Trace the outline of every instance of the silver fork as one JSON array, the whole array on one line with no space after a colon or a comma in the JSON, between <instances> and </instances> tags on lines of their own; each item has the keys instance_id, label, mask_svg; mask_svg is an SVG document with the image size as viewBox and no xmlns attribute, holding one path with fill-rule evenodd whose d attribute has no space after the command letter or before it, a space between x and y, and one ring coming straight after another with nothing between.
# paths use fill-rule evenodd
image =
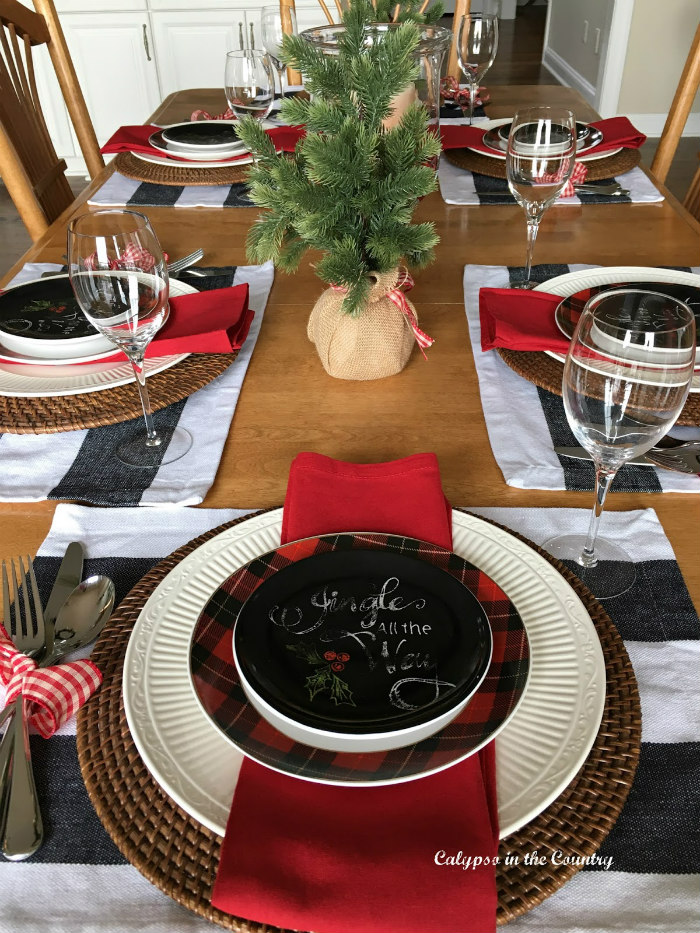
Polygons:
<instances>
[{"instance_id":1,"label":"silver fork","mask_svg":"<svg viewBox=\"0 0 700 933\"><path fill-rule=\"evenodd\" d=\"M196 250L187 256L183 257L168 264L167 268L170 275L176 275L204 257L204 250L200 248Z\"/></svg>"},{"instance_id":2,"label":"silver fork","mask_svg":"<svg viewBox=\"0 0 700 933\"><path fill-rule=\"evenodd\" d=\"M39 848L43 840L43 826L32 769L25 700L21 693L14 702L14 741L1 743L0 776L6 792L0 803L0 825L3 829L3 852L8 859L15 860L26 858ZM9 561L13 595L12 600L6 562L2 563L3 620L6 628L16 647L26 655L41 652L45 644L45 626L37 584L31 560L27 556L27 572L20 556L19 561L19 577L23 582L21 592L14 560ZM7 806L12 797L14 807ZM4 779L9 768L9 780Z\"/></svg>"},{"instance_id":3,"label":"silver fork","mask_svg":"<svg viewBox=\"0 0 700 933\"><path fill-rule=\"evenodd\" d=\"M689 442L670 448L661 449L656 447L646 452L645 456L650 461L659 466L672 471L690 474L700 474L700 442Z\"/></svg>"}]
</instances>

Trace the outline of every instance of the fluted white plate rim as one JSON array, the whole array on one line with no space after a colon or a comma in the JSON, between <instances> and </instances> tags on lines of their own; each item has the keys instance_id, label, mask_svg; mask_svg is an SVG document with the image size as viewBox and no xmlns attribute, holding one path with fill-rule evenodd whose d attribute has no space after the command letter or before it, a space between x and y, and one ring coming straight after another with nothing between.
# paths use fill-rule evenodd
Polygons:
<instances>
[{"instance_id":1,"label":"fluted white plate rim","mask_svg":"<svg viewBox=\"0 0 700 933\"><path fill-rule=\"evenodd\" d=\"M523 619L530 643L530 675L521 703L496 742L500 832L501 839L525 825L556 799L585 761L596 737L604 708L606 675L601 645L589 614L571 586L547 560L509 532L466 512L453 511L453 551L482 569L504 589ZM280 545L282 510L277 509L248 518L199 546L166 575L147 600L135 624L125 655L122 686L127 723L139 753L157 783L191 816L218 835L223 835L243 755L206 715L196 697L189 671L189 649L192 632L202 609L214 591L240 566Z\"/></svg>"},{"instance_id":2,"label":"fluted white plate rim","mask_svg":"<svg viewBox=\"0 0 700 933\"><path fill-rule=\"evenodd\" d=\"M619 266L607 266L593 269L575 270L558 276L535 286L534 291L544 291L565 298L583 289L599 285L614 284L627 279L631 282L662 282L700 287L700 275L677 270L654 267ZM700 371L696 370L692 377L690 393L700 393ZM547 355L564 365L566 359L566 355L552 351L544 351ZM696 365L700 359L700 349L699 347Z\"/></svg>"},{"instance_id":3,"label":"fluted white plate rim","mask_svg":"<svg viewBox=\"0 0 700 933\"><path fill-rule=\"evenodd\" d=\"M69 396L101 391L135 382L132 366L128 361L121 363L102 362L56 365L26 365L8 362L0 358L0 396L22 397L31 398ZM145 371L147 377L168 369L187 358L190 353L149 358L145 362ZM197 289L186 283L170 280L170 294L177 296L195 293ZM117 351L113 349L110 355Z\"/></svg>"}]
</instances>

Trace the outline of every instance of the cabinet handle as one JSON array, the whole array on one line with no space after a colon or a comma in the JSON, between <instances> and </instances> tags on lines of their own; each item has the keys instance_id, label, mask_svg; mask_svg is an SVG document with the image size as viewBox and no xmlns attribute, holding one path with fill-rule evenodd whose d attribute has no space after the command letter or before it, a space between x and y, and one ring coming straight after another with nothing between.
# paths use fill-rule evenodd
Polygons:
<instances>
[{"instance_id":1,"label":"cabinet handle","mask_svg":"<svg viewBox=\"0 0 700 933\"><path fill-rule=\"evenodd\" d=\"M239 21L239 40L240 50L244 50L245 46L244 37L243 27L243 23Z\"/></svg>"},{"instance_id":2,"label":"cabinet handle","mask_svg":"<svg viewBox=\"0 0 700 933\"><path fill-rule=\"evenodd\" d=\"M147 25L143 23L143 42L146 55L148 61L150 62L151 60L147 30Z\"/></svg>"},{"instance_id":3,"label":"cabinet handle","mask_svg":"<svg viewBox=\"0 0 700 933\"><path fill-rule=\"evenodd\" d=\"M256 48L255 47L255 41L254 24L250 22L250 46L251 50Z\"/></svg>"}]
</instances>

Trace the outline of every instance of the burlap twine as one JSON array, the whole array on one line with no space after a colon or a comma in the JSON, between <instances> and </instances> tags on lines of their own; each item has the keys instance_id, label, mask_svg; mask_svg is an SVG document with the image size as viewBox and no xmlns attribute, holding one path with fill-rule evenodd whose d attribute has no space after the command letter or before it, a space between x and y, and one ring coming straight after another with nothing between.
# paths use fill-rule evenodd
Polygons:
<instances>
[{"instance_id":1,"label":"burlap twine","mask_svg":"<svg viewBox=\"0 0 700 933\"><path fill-rule=\"evenodd\" d=\"M415 341L415 337L405 316L386 294L397 285L399 270L395 269L389 272L373 274L374 283L370 290L367 305L358 316L352 316L341 311L346 292L330 288L324 291L314 306L308 322L307 333L310 340L314 343L325 370L335 378L350 380L373 380L396 374L404 368L411 354Z\"/></svg>"}]
</instances>

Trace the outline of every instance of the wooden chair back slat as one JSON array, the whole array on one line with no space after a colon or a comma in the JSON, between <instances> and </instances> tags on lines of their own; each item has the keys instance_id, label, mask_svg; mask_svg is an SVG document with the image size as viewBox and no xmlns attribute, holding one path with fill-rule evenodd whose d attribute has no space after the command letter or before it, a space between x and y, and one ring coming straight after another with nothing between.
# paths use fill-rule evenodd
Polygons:
<instances>
[{"instance_id":1,"label":"wooden chair back slat","mask_svg":"<svg viewBox=\"0 0 700 933\"><path fill-rule=\"evenodd\" d=\"M470 13L471 5L471 0L456 0L453 21L453 38L449 56L446 75L453 78L459 83L465 78L460 67L458 57L458 47L459 27L462 17Z\"/></svg>"},{"instance_id":2,"label":"wooden chair back slat","mask_svg":"<svg viewBox=\"0 0 700 933\"><path fill-rule=\"evenodd\" d=\"M57 156L42 110L37 87L32 46L46 44L91 177L95 175L105 166L52 0L35 0L36 12L28 10L15 0L0 0L0 174L32 238L36 240L75 198L65 175L66 163Z\"/></svg>"},{"instance_id":3,"label":"wooden chair back slat","mask_svg":"<svg viewBox=\"0 0 700 933\"><path fill-rule=\"evenodd\" d=\"M699 24L684 67L650 170L661 182L665 181L669 171L695 96L700 85L700 24Z\"/></svg>"},{"instance_id":4,"label":"wooden chair back slat","mask_svg":"<svg viewBox=\"0 0 700 933\"><path fill-rule=\"evenodd\" d=\"M296 15L295 0L280 0L280 14L283 34L290 35L293 33L293 25L292 14ZM289 67L287 70L287 79L289 85L300 85L302 82L302 77L299 71Z\"/></svg>"},{"instance_id":5,"label":"wooden chair back slat","mask_svg":"<svg viewBox=\"0 0 700 933\"><path fill-rule=\"evenodd\" d=\"M690 185L684 202L684 206L693 216L696 220L700 221L700 164ZM697 157L700 159L700 152Z\"/></svg>"}]
</instances>

